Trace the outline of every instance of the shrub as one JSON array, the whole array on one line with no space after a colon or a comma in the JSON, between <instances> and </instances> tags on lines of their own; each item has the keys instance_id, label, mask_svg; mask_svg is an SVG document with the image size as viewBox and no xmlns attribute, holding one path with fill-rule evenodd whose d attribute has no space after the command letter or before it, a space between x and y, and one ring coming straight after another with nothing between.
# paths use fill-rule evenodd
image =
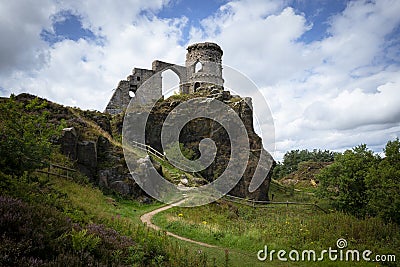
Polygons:
<instances>
[{"instance_id":1,"label":"shrub","mask_svg":"<svg viewBox=\"0 0 400 267\"><path fill-rule=\"evenodd\" d=\"M26 104L17 101L12 97L0 103L0 168L4 173L16 175L20 175L25 171L30 171L43 166L42 160L49 158L52 147L49 139L56 134L55 128L47 123L48 112L33 112L45 107L46 101L41 102L36 98L30 101Z\"/></svg>"}]
</instances>

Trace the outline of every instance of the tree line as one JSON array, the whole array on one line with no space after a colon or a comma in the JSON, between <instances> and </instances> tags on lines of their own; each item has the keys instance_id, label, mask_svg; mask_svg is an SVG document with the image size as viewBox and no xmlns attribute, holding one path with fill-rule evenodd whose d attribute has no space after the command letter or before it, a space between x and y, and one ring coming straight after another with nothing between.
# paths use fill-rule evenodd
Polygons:
<instances>
[{"instance_id":1,"label":"tree line","mask_svg":"<svg viewBox=\"0 0 400 267\"><path fill-rule=\"evenodd\" d=\"M306 161L319 162L331 162L333 163L323 168L315 177L319 182L319 186L317 192L318 197L322 199L328 199L331 205L338 210L348 213L360 218L377 216L382 218L386 221L392 221L400 224L400 142L398 137L394 140L388 141L384 149L384 158L370 150L364 143L342 153L325 150L292 150L285 153L282 162L279 162L274 170L273 178L280 179L291 173L296 171L301 163Z\"/></svg>"},{"instance_id":2,"label":"tree line","mask_svg":"<svg viewBox=\"0 0 400 267\"><path fill-rule=\"evenodd\" d=\"M274 179L280 179L289 174L293 172L298 170L299 163L308 161L319 162L333 162L335 155L340 154L337 152L332 152L334 151L315 149L311 151L306 149L302 150L296 149L298 150L293 150L289 151L284 154L283 161L278 163L274 169L273 176Z\"/></svg>"}]
</instances>

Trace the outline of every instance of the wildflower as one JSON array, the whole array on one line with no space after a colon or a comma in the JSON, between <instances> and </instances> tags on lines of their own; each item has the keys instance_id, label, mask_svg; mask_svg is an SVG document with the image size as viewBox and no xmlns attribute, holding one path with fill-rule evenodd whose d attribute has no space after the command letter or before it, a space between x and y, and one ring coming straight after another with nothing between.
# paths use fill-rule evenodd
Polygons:
<instances>
[{"instance_id":1,"label":"wildflower","mask_svg":"<svg viewBox=\"0 0 400 267\"><path fill-rule=\"evenodd\" d=\"M203 221L202 224L205 225L207 224L207 221Z\"/></svg>"},{"instance_id":2,"label":"wildflower","mask_svg":"<svg viewBox=\"0 0 400 267\"><path fill-rule=\"evenodd\" d=\"M183 217L183 215L184 214L180 213L179 212L178 217Z\"/></svg>"}]
</instances>

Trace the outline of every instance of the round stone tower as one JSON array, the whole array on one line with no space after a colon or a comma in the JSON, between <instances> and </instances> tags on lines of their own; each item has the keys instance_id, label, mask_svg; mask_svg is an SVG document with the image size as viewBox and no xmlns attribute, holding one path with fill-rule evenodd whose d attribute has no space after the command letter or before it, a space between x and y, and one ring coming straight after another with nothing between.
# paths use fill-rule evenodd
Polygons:
<instances>
[{"instance_id":1,"label":"round stone tower","mask_svg":"<svg viewBox=\"0 0 400 267\"><path fill-rule=\"evenodd\" d=\"M221 60L223 52L221 47L214 43L207 42L203 43L198 43L191 45L187 48L186 60L185 64L187 72L187 78L186 83L182 88L185 93L192 93L196 91L200 86L207 85L212 85L223 86L224 81L222 77L222 60Z\"/></svg>"}]
</instances>

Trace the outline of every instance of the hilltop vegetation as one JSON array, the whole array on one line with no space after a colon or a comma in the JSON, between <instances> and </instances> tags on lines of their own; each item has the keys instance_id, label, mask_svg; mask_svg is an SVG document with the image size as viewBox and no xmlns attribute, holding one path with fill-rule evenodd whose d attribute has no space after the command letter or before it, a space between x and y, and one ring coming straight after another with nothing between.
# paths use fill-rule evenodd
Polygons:
<instances>
[{"instance_id":1,"label":"hilltop vegetation","mask_svg":"<svg viewBox=\"0 0 400 267\"><path fill-rule=\"evenodd\" d=\"M308 162L333 162L336 155L340 153L330 151L325 149L324 151L315 149L312 151L306 150L301 150L297 150L293 150L289 151L284 154L283 161L278 163L274 170L273 178L277 180L282 178L298 170L301 163Z\"/></svg>"},{"instance_id":2,"label":"hilltop vegetation","mask_svg":"<svg viewBox=\"0 0 400 267\"><path fill-rule=\"evenodd\" d=\"M15 97L11 95L11 99L2 100L0 107L0 128L1 132L0 141L0 167L2 171L7 174L22 175L24 171L30 171L40 167L43 165L42 161L48 160L51 154L53 148L50 141L54 137L62 131L57 131L57 125L48 122L49 111L37 112L38 110L42 110L47 107L47 103L36 98L26 104L22 102L16 101Z\"/></svg>"},{"instance_id":3,"label":"hilltop vegetation","mask_svg":"<svg viewBox=\"0 0 400 267\"><path fill-rule=\"evenodd\" d=\"M321 150L305 151L296 150L288 152L274 173L275 180L270 184L270 195L274 194L274 201L304 202L320 205L327 213L310 205L265 205L260 208L246 206L247 202L233 203L224 199L205 206L192 208L173 208L156 216L153 221L165 230L221 247L210 249L176 240L162 233L150 230L138 220L141 215L163 205L156 202L145 204L131 197L121 195L111 190L100 190L97 183L78 170L77 163L61 153L59 139L63 128L73 126L85 140L101 140L101 145L108 144L108 149L99 153L101 169L124 164L118 156L122 153L118 143L118 129L121 125L122 116L111 117L101 113L64 107L29 95L0 99L0 266L227 266L265 266L266 262L259 262L256 257L257 251L267 245L272 249L313 249L317 251L335 246L336 240L341 237L347 239L350 248L371 250L375 253L396 255L400 243L400 143L399 139L389 141L385 148L385 158L381 157L369 150L364 144L342 153ZM161 161L162 173L169 175L171 180L179 180L182 174L171 165ZM51 169L53 175L49 175L49 162L70 169ZM193 151L184 147L184 152L188 158L194 157ZM330 263L325 260L324 265L341 266L338 262ZM298 265L307 267L310 263L306 262ZM288 266L274 261L276 266Z\"/></svg>"}]
</instances>

